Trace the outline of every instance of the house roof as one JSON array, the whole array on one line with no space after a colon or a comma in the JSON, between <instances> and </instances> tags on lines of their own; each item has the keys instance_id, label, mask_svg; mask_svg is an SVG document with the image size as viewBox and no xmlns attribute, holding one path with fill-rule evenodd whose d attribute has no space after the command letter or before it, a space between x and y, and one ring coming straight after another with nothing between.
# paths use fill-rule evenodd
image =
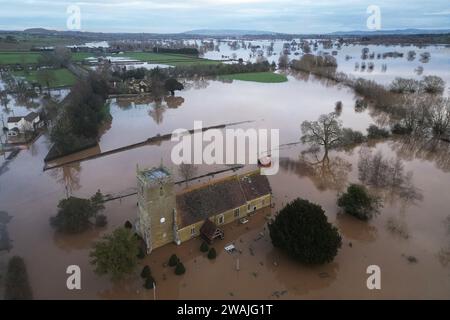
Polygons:
<instances>
[{"instance_id":1,"label":"house roof","mask_svg":"<svg viewBox=\"0 0 450 320\"><path fill-rule=\"evenodd\" d=\"M246 202L260 197L270 193L271 189L268 180L266 176L262 176L257 172L252 173L239 176L234 176L216 180L195 188L190 189L176 196L177 211L179 216L179 227L182 228L216 215L241 206L246 204Z\"/></svg>"},{"instance_id":2,"label":"house roof","mask_svg":"<svg viewBox=\"0 0 450 320\"><path fill-rule=\"evenodd\" d=\"M180 222L182 226L187 226L223 212L227 211L245 204L245 199L237 178L234 176L229 178L223 179L177 195L176 200L177 206L177 210L180 214L181 220Z\"/></svg>"},{"instance_id":3,"label":"house roof","mask_svg":"<svg viewBox=\"0 0 450 320\"><path fill-rule=\"evenodd\" d=\"M20 121L23 117L15 116L11 117L8 117L7 122L10 123L16 123Z\"/></svg>"},{"instance_id":4,"label":"house roof","mask_svg":"<svg viewBox=\"0 0 450 320\"><path fill-rule=\"evenodd\" d=\"M25 119L26 121L30 122L37 118L39 115L35 112L31 112L25 116L16 116L8 117L7 122L10 123L16 123L20 121L21 119Z\"/></svg>"},{"instance_id":5,"label":"house roof","mask_svg":"<svg viewBox=\"0 0 450 320\"><path fill-rule=\"evenodd\" d=\"M251 174L245 175L239 177L240 183L242 187L246 200L249 201L256 199L265 195L272 192L267 176L256 173Z\"/></svg>"},{"instance_id":6,"label":"house roof","mask_svg":"<svg viewBox=\"0 0 450 320\"><path fill-rule=\"evenodd\" d=\"M25 120L30 122L37 118L39 115L35 112L31 112L24 117Z\"/></svg>"}]
</instances>

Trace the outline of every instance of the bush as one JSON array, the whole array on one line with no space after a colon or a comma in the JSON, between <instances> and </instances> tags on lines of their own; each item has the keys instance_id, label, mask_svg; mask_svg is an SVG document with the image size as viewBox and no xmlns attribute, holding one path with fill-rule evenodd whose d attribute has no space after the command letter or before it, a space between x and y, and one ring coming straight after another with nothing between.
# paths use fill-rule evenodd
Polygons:
<instances>
[{"instance_id":1,"label":"bush","mask_svg":"<svg viewBox=\"0 0 450 320\"><path fill-rule=\"evenodd\" d=\"M445 81L441 78L437 76L425 76L422 81L421 79L420 85L422 90L427 93L434 94L442 94L445 89Z\"/></svg>"},{"instance_id":2,"label":"bush","mask_svg":"<svg viewBox=\"0 0 450 320\"><path fill-rule=\"evenodd\" d=\"M333 78L335 75L337 67L337 62L335 58L330 55L318 56L310 54L305 54L298 60L293 60L291 63L291 68L295 70L303 71L321 76Z\"/></svg>"},{"instance_id":3,"label":"bush","mask_svg":"<svg viewBox=\"0 0 450 320\"><path fill-rule=\"evenodd\" d=\"M200 54L199 53L198 49L194 48L185 47L181 48L170 48L158 47L154 47L153 50L153 52L158 53L164 53L181 54L198 56Z\"/></svg>"},{"instance_id":4,"label":"bush","mask_svg":"<svg viewBox=\"0 0 450 320\"><path fill-rule=\"evenodd\" d=\"M168 263L170 267L171 266L172 267L177 266L178 262L179 264L179 259L174 253L170 258Z\"/></svg>"},{"instance_id":5,"label":"bush","mask_svg":"<svg viewBox=\"0 0 450 320\"><path fill-rule=\"evenodd\" d=\"M366 138L363 133L359 132L360 131L355 131L349 128L346 128L342 129L342 135L340 143L340 147L344 147L351 146L358 144L360 144L366 141Z\"/></svg>"},{"instance_id":6,"label":"bush","mask_svg":"<svg viewBox=\"0 0 450 320\"><path fill-rule=\"evenodd\" d=\"M133 227L131 222L127 220L124 225L124 227L128 229L132 229Z\"/></svg>"},{"instance_id":7,"label":"bush","mask_svg":"<svg viewBox=\"0 0 450 320\"><path fill-rule=\"evenodd\" d=\"M141 244L138 249L138 252L137 257L140 259L144 259L146 254L145 249L142 244Z\"/></svg>"},{"instance_id":8,"label":"bush","mask_svg":"<svg viewBox=\"0 0 450 320\"><path fill-rule=\"evenodd\" d=\"M329 223L323 209L318 205L302 199L298 198L285 206L269 224L270 237L274 246L282 249L288 254L300 262L307 264L321 264L333 261L342 243L341 237L336 227Z\"/></svg>"},{"instance_id":9,"label":"bush","mask_svg":"<svg viewBox=\"0 0 450 320\"><path fill-rule=\"evenodd\" d=\"M58 205L59 210L56 216L50 218L50 223L57 231L67 233L80 233L88 229L91 224L90 219L95 216L95 211L89 199L84 199L73 197L69 197L71 198L61 200Z\"/></svg>"},{"instance_id":10,"label":"bush","mask_svg":"<svg viewBox=\"0 0 450 320\"><path fill-rule=\"evenodd\" d=\"M169 70L170 76L177 78L201 76L217 76L229 74L244 73L262 72L266 72L271 70L271 65L266 61L261 62L252 63L224 64L226 63L218 64L205 64L181 65L176 67Z\"/></svg>"},{"instance_id":11,"label":"bush","mask_svg":"<svg viewBox=\"0 0 450 320\"><path fill-rule=\"evenodd\" d=\"M408 127L403 126L399 123L396 123L392 128L391 130L393 134L402 135L407 135L411 134L413 130L410 128L406 128Z\"/></svg>"},{"instance_id":12,"label":"bush","mask_svg":"<svg viewBox=\"0 0 450 320\"><path fill-rule=\"evenodd\" d=\"M125 228L118 228L111 234L105 236L99 241L95 243L93 249L90 254L91 262L95 267L95 272L100 275L106 274L110 274L113 280L121 279L124 276L133 273L138 263L137 257L139 252L139 242L131 231Z\"/></svg>"},{"instance_id":13,"label":"bush","mask_svg":"<svg viewBox=\"0 0 450 320\"><path fill-rule=\"evenodd\" d=\"M58 205L58 212L56 216L50 218L50 223L57 231L65 233L80 233L88 229L92 224L91 219L95 218L94 222L96 226L102 226L106 225L106 216L97 214L103 210L104 210L104 197L100 190L89 199L78 198L76 197L71 197L61 200Z\"/></svg>"},{"instance_id":14,"label":"bush","mask_svg":"<svg viewBox=\"0 0 450 320\"><path fill-rule=\"evenodd\" d=\"M208 259L212 260L216 258L217 254L216 255L216 250L213 248L211 248L208 253Z\"/></svg>"},{"instance_id":15,"label":"bush","mask_svg":"<svg viewBox=\"0 0 450 320\"><path fill-rule=\"evenodd\" d=\"M375 216L379 211L380 204L379 199L370 195L367 190L363 185L352 184L347 188L347 192L343 194L339 197L337 202L338 206L342 208L344 212L364 221L369 220Z\"/></svg>"},{"instance_id":16,"label":"bush","mask_svg":"<svg viewBox=\"0 0 450 320\"><path fill-rule=\"evenodd\" d=\"M149 290L154 288L155 282L154 278L151 275L149 276L145 279L144 287Z\"/></svg>"},{"instance_id":17,"label":"bush","mask_svg":"<svg viewBox=\"0 0 450 320\"><path fill-rule=\"evenodd\" d=\"M181 275L185 273L186 271L184 265L180 262L178 262L177 266L176 264L175 273L177 275Z\"/></svg>"},{"instance_id":18,"label":"bush","mask_svg":"<svg viewBox=\"0 0 450 320\"><path fill-rule=\"evenodd\" d=\"M104 214L100 214L96 216L95 222L95 226L98 227L105 227L107 224L107 218Z\"/></svg>"},{"instance_id":19,"label":"bush","mask_svg":"<svg viewBox=\"0 0 450 320\"><path fill-rule=\"evenodd\" d=\"M390 135L389 131L385 129L379 127L375 125L370 125L368 129L367 130L369 139L377 139L388 138Z\"/></svg>"},{"instance_id":20,"label":"bush","mask_svg":"<svg viewBox=\"0 0 450 320\"><path fill-rule=\"evenodd\" d=\"M355 102L355 112L361 112L365 110L368 106L368 102L363 99L357 99Z\"/></svg>"},{"instance_id":21,"label":"bush","mask_svg":"<svg viewBox=\"0 0 450 320\"><path fill-rule=\"evenodd\" d=\"M21 257L15 256L10 259L8 264L7 271L5 279L5 300L32 300L32 293L27 273L26 266L23 259Z\"/></svg>"},{"instance_id":22,"label":"bush","mask_svg":"<svg viewBox=\"0 0 450 320\"><path fill-rule=\"evenodd\" d=\"M420 86L419 81L412 79L407 79L399 77L397 77L392 82L389 87L391 92L398 93L413 93L418 91Z\"/></svg>"},{"instance_id":23,"label":"bush","mask_svg":"<svg viewBox=\"0 0 450 320\"><path fill-rule=\"evenodd\" d=\"M141 272L141 277L143 278L147 278L151 276L151 270L149 266L147 265L146 265Z\"/></svg>"},{"instance_id":24,"label":"bush","mask_svg":"<svg viewBox=\"0 0 450 320\"><path fill-rule=\"evenodd\" d=\"M184 88L183 84L179 82L174 78L170 78L166 80L164 84L165 89L171 93L171 95L174 95L174 91L176 91L183 90Z\"/></svg>"},{"instance_id":25,"label":"bush","mask_svg":"<svg viewBox=\"0 0 450 320\"><path fill-rule=\"evenodd\" d=\"M203 252L207 252L209 251L209 247L207 243L206 242L202 242L201 246L200 247L200 251Z\"/></svg>"}]
</instances>

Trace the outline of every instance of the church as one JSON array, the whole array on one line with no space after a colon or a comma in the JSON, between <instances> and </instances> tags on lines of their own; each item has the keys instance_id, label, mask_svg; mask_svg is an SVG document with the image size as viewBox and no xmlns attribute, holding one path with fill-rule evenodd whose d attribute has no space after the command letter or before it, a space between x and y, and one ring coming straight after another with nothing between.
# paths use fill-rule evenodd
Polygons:
<instances>
[{"instance_id":1,"label":"church","mask_svg":"<svg viewBox=\"0 0 450 320\"><path fill-rule=\"evenodd\" d=\"M209 182L188 188L179 193L175 193L175 184L171 172L166 168L162 166L143 170L137 169L138 201L138 218L136 224L137 231L145 241L148 253L157 248L172 242L179 244L195 237L202 236L206 241L211 242L218 237L223 238L223 231L219 228L221 226L246 217L265 207L271 206L271 189L268 179L257 170L241 175L234 175L209 181Z\"/></svg>"}]
</instances>

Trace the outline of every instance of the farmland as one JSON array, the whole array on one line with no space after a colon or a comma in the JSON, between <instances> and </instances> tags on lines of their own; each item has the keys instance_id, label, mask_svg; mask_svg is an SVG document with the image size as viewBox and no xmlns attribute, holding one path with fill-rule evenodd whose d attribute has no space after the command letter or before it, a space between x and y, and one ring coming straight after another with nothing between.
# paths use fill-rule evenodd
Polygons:
<instances>
[{"instance_id":1,"label":"farmland","mask_svg":"<svg viewBox=\"0 0 450 320\"><path fill-rule=\"evenodd\" d=\"M271 72L257 72L253 73L242 73L226 75L221 76L220 78L224 80L235 80L248 81L264 83L279 83L288 81L287 77L284 75Z\"/></svg>"},{"instance_id":2,"label":"farmland","mask_svg":"<svg viewBox=\"0 0 450 320\"><path fill-rule=\"evenodd\" d=\"M52 77L54 80L50 82L50 87L64 87L73 85L76 81L75 75L68 70L63 68L58 69L51 69ZM41 81L38 76L38 71L31 71L26 74L22 71L18 71L13 74L16 76L23 77L30 83L35 83L35 82L39 83L43 86L47 85Z\"/></svg>"}]
</instances>

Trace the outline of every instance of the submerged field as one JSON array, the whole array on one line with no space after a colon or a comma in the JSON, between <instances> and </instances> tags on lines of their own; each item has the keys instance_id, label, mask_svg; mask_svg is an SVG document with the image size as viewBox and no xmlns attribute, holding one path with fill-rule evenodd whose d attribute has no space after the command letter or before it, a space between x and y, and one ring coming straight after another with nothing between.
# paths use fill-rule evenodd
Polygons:
<instances>
[{"instance_id":1,"label":"submerged field","mask_svg":"<svg viewBox=\"0 0 450 320\"><path fill-rule=\"evenodd\" d=\"M123 281L113 282L94 273L89 254L93 243L128 220L134 222L137 216L136 200L134 196L106 203L105 213L108 219L107 227L93 229L78 235L56 234L49 224L49 217L56 215L58 202L68 194L78 197L89 197L99 189L106 194L127 194L136 189L136 163L140 168L156 166L162 162L170 168L178 181L178 169L170 162L173 142L167 141L43 172L43 160L50 147L48 136L42 135L29 149L23 150L11 161L0 160L0 209L13 217L7 225L13 247L10 252L1 252L0 263L13 255L21 255L26 262L35 299L63 298L113 299L122 298L153 299L153 291L144 290L139 273L142 266L148 264L157 283L157 298L223 299L373 298L450 298L450 239L447 232L448 200L445 192L450 186L449 146L427 152L417 141L399 141L392 139L347 150L331 152L327 161L323 160L313 167L306 166L301 157L306 146L298 144L280 148L280 171L269 179L273 192L275 208L252 216L247 225L231 224L224 227L225 240L213 243L219 255L215 261L208 260L199 250L200 239L193 239L180 246L171 244L154 251L142 261L136 273ZM278 84L237 81L230 83L200 78L194 81L186 81L184 90L159 102L150 97L113 99L111 103L112 122L103 129L99 146L68 158L73 160L82 155L94 154L144 140L152 136L169 133L178 128L192 129L194 121L202 120L204 126L243 121L252 121L236 127L243 128L280 129L280 144L298 143L301 135L300 124L305 120L315 120L322 114L334 111L336 101L341 101L343 106L340 118L345 126L364 132L369 125L383 120L382 116L369 110L356 112L354 107L357 97L351 89L312 77L306 78L300 75ZM334 261L324 266L304 266L293 261L272 245L267 230L267 218L296 197L306 198L323 206L330 222L336 225L343 237L343 245ZM339 212L336 202L337 195L347 184L359 181L358 163L364 147L389 159L401 159L405 173L411 171L411 183L421 194L417 199L400 199L398 193L380 191L385 201L380 215L370 222L362 222ZM82 271L82 290L78 292L66 290L66 269L69 264L78 264ZM382 291L369 291L366 286L366 267L373 264L379 265L382 271ZM177 277L165 263L173 252L181 258L187 270L185 275ZM225 168L221 165L199 165L198 175ZM222 249L233 242L241 253L230 255ZM27 109L11 106L17 114L26 114ZM253 166L247 166L238 173L254 170ZM239 259L240 271L235 269ZM180 192L185 185L176 188Z\"/></svg>"}]
</instances>

